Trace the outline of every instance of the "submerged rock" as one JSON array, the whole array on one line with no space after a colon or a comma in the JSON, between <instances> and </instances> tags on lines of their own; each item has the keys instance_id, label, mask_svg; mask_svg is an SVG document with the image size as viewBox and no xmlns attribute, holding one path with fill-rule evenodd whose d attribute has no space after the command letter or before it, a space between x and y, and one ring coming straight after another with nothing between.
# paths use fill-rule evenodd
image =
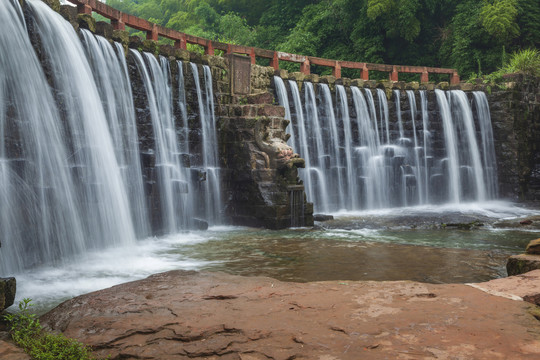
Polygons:
<instances>
[{"instance_id":1,"label":"submerged rock","mask_svg":"<svg viewBox=\"0 0 540 360\"><path fill-rule=\"evenodd\" d=\"M208 224L209 223L204 220L196 218L194 218L193 221L193 225L196 230L207 230L209 226Z\"/></svg>"},{"instance_id":2,"label":"submerged rock","mask_svg":"<svg viewBox=\"0 0 540 360\"><path fill-rule=\"evenodd\" d=\"M333 215L321 214L314 214L313 217L314 221L318 221L321 222L331 220L335 219Z\"/></svg>"}]
</instances>

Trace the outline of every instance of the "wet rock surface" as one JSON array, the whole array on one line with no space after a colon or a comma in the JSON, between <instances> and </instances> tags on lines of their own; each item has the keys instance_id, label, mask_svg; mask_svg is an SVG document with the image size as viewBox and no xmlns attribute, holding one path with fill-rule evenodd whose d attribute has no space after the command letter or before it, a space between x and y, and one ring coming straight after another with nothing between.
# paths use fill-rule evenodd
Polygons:
<instances>
[{"instance_id":1,"label":"wet rock surface","mask_svg":"<svg viewBox=\"0 0 540 360\"><path fill-rule=\"evenodd\" d=\"M305 283L284 283L270 278L232 276L219 273L203 273L174 271L155 275L143 280L121 285L75 298L64 303L41 318L42 323L56 331L61 331L94 347L97 356L109 356L113 359L291 359L295 358L318 359L418 359L422 358L465 359L499 358L536 359L540 356L540 324L530 312L535 306L523 301L509 300L540 293L540 270L517 277L502 279L476 285L479 289L464 285L434 285L407 281L387 282L360 282L340 281Z\"/></svg>"},{"instance_id":2,"label":"wet rock surface","mask_svg":"<svg viewBox=\"0 0 540 360\"><path fill-rule=\"evenodd\" d=\"M530 254L521 254L519 255L514 255L509 258L507 262L507 272L509 276L522 274L533 270L540 269L540 255Z\"/></svg>"},{"instance_id":3,"label":"wet rock surface","mask_svg":"<svg viewBox=\"0 0 540 360\"><path fill-rule=\"evenodd\" d=\"M535 230L540 230L540 215L534 215L523 218L513 219L501 220L494 223L493 226L497 228L510 228L514 229Z\"/></svg>"},{"instance_id":4,"label":"wet rock surface","mask_svg":"<svg viewBox=\"0 0 540 360\"><path fill-rule=\"evenodd\" d=\"M421 212L409 214L393 214L389 215L383 214L374 214L349 216L342 216L324 222L323 227L329 229L429 229L440 229L449 228L462 229L466 230L481 227L485 225L494 223L496 219L485 216L464 214L457 212L432 213L428 212ZM410 208L403 211L411 212Z\"/></svg>"}]
</instances>

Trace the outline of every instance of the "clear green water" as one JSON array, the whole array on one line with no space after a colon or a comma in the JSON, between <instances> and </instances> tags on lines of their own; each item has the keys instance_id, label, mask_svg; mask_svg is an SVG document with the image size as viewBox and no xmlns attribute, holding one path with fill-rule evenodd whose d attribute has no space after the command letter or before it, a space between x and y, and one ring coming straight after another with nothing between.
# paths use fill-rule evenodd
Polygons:
<instances>
[{"instance_id":1,"label":"clear green water","mask_svg":"<svg viewBox=\"0 0 540 360\"><path fill-rule=\"evenodd\" d=\"M279 280L302 282L332 280L410 280L434 283L456 283L481 282L506 275L505 264L508 256L522 252L529 241L540 237L540 231L494 230L490 224L471 230L460 230L453 228L432 228L445 220L438 214L414 214L400 209L399 219L385 214L372 214L367 217L347 214L332 222L325 223L326 229L294 229L278 231L233 227L215 227L205 232L191 232L141 240L130 246L91 253L50 266L33 269L16 275L18 283L17 299L32 298L38 312L43 312L74 296L145 277L154 273L178 269L206 271L217 271L246 276L268 276Z\"/></svg>"}]
</instances>

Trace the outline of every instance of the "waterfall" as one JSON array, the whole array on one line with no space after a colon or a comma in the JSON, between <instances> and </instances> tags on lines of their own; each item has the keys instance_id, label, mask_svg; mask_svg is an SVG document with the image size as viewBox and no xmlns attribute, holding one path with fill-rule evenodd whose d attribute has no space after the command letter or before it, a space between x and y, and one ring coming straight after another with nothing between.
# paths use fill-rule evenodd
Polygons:
<instances>
[{"instance_id":1,"label":"waterfall","mask_svg":"<svg viewBox=\"0 0 540 360\"><path fill-rule=\"evenodd\" d=\"M483 168L485 172L485 178L487 182L486 189L488 199L489 198L495 198L498 194L497 167L493 137L493 132L491 123L491 119L488 101L484 92L475 91L473 94L475 101L479 126L481 131Z\"/></svg>"},{"instance_id":2,"label":"waterfall","mask_svg":"<svg viewBox=\"0 0 540 360\"><path fill-rule=\"evenodd\" d=\"M328 205L329 201L326 174L324 167L325 153L322 130L320 125L314 88L312 83L306 82L304 87L305 91L306 115L306 119L311 119L307 130L310 130L308 134L309 148L314 149L309 154L309 169L306 161L305 175L310 177L313 184L308 195L308 200L320 205L316 209L324 212L328 212Z\"/></svg>"},{"instance_id":3,"label":"waterfall","mask_svg":"<svg viewBox=\"0 0 540 360\"><path fill-rule=\"evenodd\" d=\"M412 123L413 141L413 169L415 180L416 188L416 192L419 204L424 204L424 177L420 175L422 172L420 158L420 153L423 149L423 147L420 147L418 142L416 122L417 110L415 93L411 89L406 91L408 97L410 109Z\"/></svg>"},{"instance_id":4,"label":"waterfall","mask_svg":"<svg viewBox=\"0 0 540 360\"><path fill-rule=\"evenodd\" d=\"M345 168L341 152L340 137L339 137L337 120L335 115L331 92L327 84L319 84L322 93L321 102L321 110L326 120L327 133L330 140L328 144L329 152L328 164L331 180L326 183L332 191L330 209L334 211L345 207L345 192L340 190L345 188L345 178L342 170Z\"/></svg>"},{"instance_id":5,"label":"waterfall","mask_svg":"<svg viewBox=\"0 0 540 360\"><path fill-rule=\"evenodd\" d=\"M200 195L203 199L204 208L201 210L206 219L212 224L219 224L223 221L221 216L222 205L220 185L220 169L217 148L216 117L215 116L211 74L209 66L203 66L204 82L204 93L201 86L198 69L196 64L190 63L194 79L196 89L199 111L199 115L201 130L202 156L199 184Z\"/></svg>"},{"instance_id":6,"label":"waterfall","mask_svg":"<svg viewBox=\"0 0 540 360\"><path fill-rule=\"evenodd\" d=\"M424 172L423 176L424 186L424 201L429 204L430 200L429 195L430 191L429 182L430 176L430 172L429 170L431 166L433 158L431 155L431 134L429 131L429 123L428 102L426 92L425 90L420 91L421 99L422 126L423 139L424 149L423 147L424 161Z\"/></svg>"},{"instance_id":7,"label":"waterfall","mask_svg":"<svg viewBox=\"0 0 540 360\"><path fill-rule=\"evenodd\" d=\"M356 182L354 178L354 165L352 155L352 131L349 113L347 95L343 85L336 85L336 93L337 113L342 121L343 127L345 154L346 186L346 192L350 195L346 197L345 208L356 208L358 200L357 192L355 188Z\"/></svg>"},{"instance_id":8,"label":"waterfall","mask_svg":"<svg viewBox=\"0 0 540 360\"><path fill-rule=\"evenodd\" d=\"M0 56L0 63L4 76L0 77L0 180L0 227L2 231L2 250L0 254L0 269L2 273L15 272L36 265L60 260L89 249L131 243L135 237L126 189L120 172L104 110L82 46L71 25L40 1L30 0L25 2L31 15L31 27L39 37L43 58L51 70L52 91L27 36L25 25L21 18L19 5L14 2L0 7L0 43L5 50ZM55 99L62 105L59 109L55 104Z\"/></svg>"},{"instance_id":9,"label":"waterfall","mask_svg":"<svg viewBox=\"0 0 540 360\"><path fill-rule=\"evenodd\" d=\"M489 110L483 93L473 93L475 113L464 91L435 91L436 110L430 110L426 91L419 91L419 105L415 91L393 91L395 112L390 113L385 91L376 88L376 98L373 90L350 86L352 104L349 105L347 90L343 85L336 85L334 99L327 84L314 84L304 81L305 97L302 105L296 82L289 81L293 103L290 108L294 113L292 119L298 135L295 140L298 146L295 150L306 160L306 168L302 175L309 201L314 201L315 211L327 211L372 209L409 206L447 202L454 203L465 201L484 201L496 197L496 170ZM401 96L405 94L408 101L401 103ZM282 92L279 98L287 98ZM478 121L474 123L474 113Z\"/></svg>"},{"instance_id":10,"label":"waterfall","mask_svg":"<svg viewBox=\"0 0 540 360\"><path fill-rule=\"evenodd\" d=\"M100 36L94 36L89 30L81 29L82 38L92 71L105 112L113 142L116 157L118 161L124 186L127 190L133 219L136 229L137 237L142 238L150 236L150 230L141 170L138 138L131 85L128 73L123 47L115 42L116 51L107 40Z\"/></svg>"},{"instance_id":11,"label":"waterfall","mask_svg":"<svg viewBox=\"0 0 540 360\"><path fill-rule=\"evenodd\" d=\"M285 108L285 119L291 121L291 115L289 101L285 84L281 77L277 76L274 76L274 82L276 90L276 94L278 98L278 103ZM290 137L287 142L293 149L297 149L295 139L294 128L292 122L286 127L286 133L290 135Z\"/></svg>"},{"instance_id":12,"label":"waterfall","mask_svg":"<svg viewBox=\"0 0 540 360\"><path fill-rule=\"evenodd\" d=\"M368 109L372 109L371 114L375 114L374 109L373 97L368 95L370 102L369 107L361 91L356 87L351 87L352 97L355 109L358 129L358 135L359 145L355 150L361 158L358 165L362 175L363 185L364 190L362 194L365 200L364 207L369 208L380 208L389 201L386 196L387 191L387 183L384 159L380 142L376 117L372 118Z\"/></svg>"},{"instance_id":13,"label":"waterfall","mask_svg":"<svg viewBox=\"0 0 540 360\"><path fill-rule=\"evenodd\" d=\"M312 178L310 173L311 169L311 164L310 147L308 143L308 136L306 128L307 124L306 124L298 87L297 83L291 79L289 82L294 108L294 117L297 127L295 143L298 144L298 149L295 149L305 161L305 169L299 169L299 174L305 185L305 190L309 201L313 200L314 187L312 183Z\"/></svg>"},{"instance_id":14,"label":"waterfall","mask_svg":"<svg viewBox=\"0 0 540 360\"><path fill-rule=\"evenodd\" d=\"M151 53L142 54L134 50L130 50L130 54L134 59L145 89L148 110L150 114L154 139L155 148L145 149L146 155L155 156L155 168L159 184L159 203L161 207L161 218L159 219L158 232L173 232L186 227L187 209L185 208L188 189L187 176L181 162L179 145L175 129L175 123L172 113L172 101L170 85L170 74L167 61L158 61Z\"/></svg>"},{"instance_id":15,"label":"waterfall","mask_svg":"<svg viewBox=\"0 0 540 360\"><path fill-rule=\"evenodd\" d=\"M480 150L477 143L475 127L473 121L473 114L467 96L463 91L453 89L450 93L453 105L457 106L456 117L458 121L458 131L461 135L459 138L460 142L459 148L459 155L461 175L466 182L462 188L467 192L468 197L475 196L477 201L486 201L486 195L484 177L484 173L480 157Z\"/></svg>"},{"instance_id":16,"label":"waterfall","mask_svg":"<svg viewBox=\"0 0 540 360\"><path fill-rule=\"evenodd\" d=\"M379 104L380 118L382 123L384 118L384 127L386 135L386 139L385 143L390 145L391 138L390 140L389 119L389 112L387 98L385 92L381 89L377 89L377 95ZM373 101L373 95L370 96L370 101ZM368 89L365 90L371 94L371 91Z\"/></svg>"}]
</instances>

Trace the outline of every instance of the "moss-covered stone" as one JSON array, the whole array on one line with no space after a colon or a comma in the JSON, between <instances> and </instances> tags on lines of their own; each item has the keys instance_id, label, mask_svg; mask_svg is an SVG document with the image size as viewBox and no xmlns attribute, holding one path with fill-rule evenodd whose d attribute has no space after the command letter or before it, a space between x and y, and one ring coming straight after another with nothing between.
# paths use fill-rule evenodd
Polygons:
<instances>
[{"instance_id":1,"label":"moss-covered stone","mask_svg":"<svg viewBox=\"0 0 540 360\"><path fill-rule=\"evenodd\" d=\"M218 67L223 69L227 69L228 68L228 64L226 60L226 58L219 56L208 56L208 65L212 67Z\"/></svg>"},{"instance_id":2,"label":"moss-covered stone","mask_svg":"<svg viewBox=\"0 0 540 360\"><path fill-rule=\"evenodd\" d=\"M279 70L275 70L274 74L277 76L281 77L283 80L287 80L289 77L289 72L287 70L283 69L277 69Z\"/></svg>"},{"instance_id":3,"label":"moss-covered stone","mask_svg":"<svg viewBox=\"0 0 540 360\"><path fill-rule=\"evenodd\" d=\"M0 312L13 304L15 299L16 291L16 282L15 278L11 277L12 278L0 278Z\"/></svg>"},{"instance_id":4,"label":"moss-covered stone","mask_svg":"<svg viewBox=\"0 0 540 360\"><path fill-rule=\"evenodd\" d=\"M405 84L405 89L410 90L419 90L420 86L419 82L414 81Z\"/></svg>"},{"instance_id":5,"label":"moss-covered stone","mask_svg":"<svg viewBox=\"0 0 540 360\"><path fill-rule=\"evenodd\" d=\"M98 21L97 23L96 21L96 34L104 37L108 39L112 39L113 33L113 28L111 24L107 22L102 21Z\"/></svg>"},{"instance_id":6,"label":"moss-covered stone","mask_svg":"<svg viewBox=\"0 0 540 360\"><path fill-rule=\"evenodd\" d=\"M41 0L55 11L58 12L60 12L61 5L59 0Z\"/></svg>"},{"instance_id":7,"label":"moss-covered stone","mask_svg":"<svg viewBox=\"0 0 540 360\"><path fill-rule=\"evenodd\" d=\"M78 13L77 12L77 8L73 6L67 5L61 5L59 13L64 17L64 19L71 23L72 25L77 24L77 28L78 27L77 18Z\"/></svg>"},{"instance_id":8,"label":"moss-covered stone","mask_svg":"<svg viewBox=\"0 0 540 360\"><path fill-rule=\"evenodd\" d=\"M189 62L190 60L190 52L184 49L175 49L174 55L177 60L185 61Z\"/></svg>"},{"instance_id":9,"label":"moss-covered stone","mask_svg":"<svg viewBox=\"0 0 540 360\"><path fill-rule=\"evenodd\" d=\"M438 89L444 90L448 90L450 85L449 84L448 82L441 82L437 84L436 87Z\"/></svg>"},{"instance_id":10,"label":"moss-covered stone","mask_svg":"<svg viewBox=\"0 0 540 360\"><path fill-rule=\"evenodd\" d=\"M146 39L148 40L143 40L142 45L142 49L143 51L151 53L155 55L158 54L159 46L159 45L156 41L150 40Z\"/></svg>"},{"instance_id":11,"label":"moss-covered stone","mask_svg":"<svg viewBox=\"0 0 540 360\"><path fill-rule=\"evenodd\" d=\"M90 31L94 33L96 32L96 21L91 15L85 14L78 14L77 17L77 21L79 25L80 28L89 30Z\"/></svg>"},{"instance_id":12,"label":"moss-covered stone","mask_svg":"<svg viewBox=\"0 0 540 360\"><path fill-rule=\"evenodd\" d=\"M320 79L320 76L317 74L309 74L305 76L305 81L308 81L314 83L318 83Z\"/></svg>"},{"instance_id":13,"label":"moss-covered stone","mask_svg":"<svg viewBox=\"0 0 540 360\"><path fill-rule=\"evenodd\" d=\"M521 254L512 256L508 259L506 267L507 269L508 276L512 276L522 274L534 270L540 269L540 255Z\"/></svg>"},{"instance_id":14,"label":"moss-covered stone","mask_svg":"<svg viewBox=\"0 0 540 360\"><path fill-rule=\"evenodd\" d=\"M137 36L130 36L129 38L129 42L128 46L133 49L138 50L142 49L142 46L143 42L141 38Z\"/></svg>"},{"instance_id":15,"label":"moss-covered stone","mask_svg":"<svg viewBox=\"0 0 540 360\"><path fill-rule=\"evenodd\" d=\"M167 44L161 45L158 44L159 50L159 55L161 55L167 57L175 57L175 50L173 46Z\"/></svg>"},{"instance_id":16,"label":"moss-covered stone","mask_svg":"<svg viewBox=\"0 0 540 360\"><path fill-rule=\"evenodd\" d=\"M355 79L351 80L351 86L356 86L360 88L363 88L364 86L364 80L362 79Z\"/></svg>"},{"instance_id":17,"label":"moss-covered stone","mask_svg":"<svg viewBox=\"0 0 540 360\"><path fill-rule=\"evenodd\" d=\"M122 45L127 46L129 45L130 38L129 33L128 31L122 30L113 30L112 35L112 40L122 44Z\"/></svg>"},{"instance_id":18,"label":"moss-covered stone","mask_svg":"<svg viewBox=\"0 0 540 360\"><path fill-rule=\"evenodd\" d=\"M300 72L294 72L289 74L289 79L297 81L297 82L304 81L306 77L306 75ZM335 80L334 81L335 83Z\"/></svg>"}]
</instances>

